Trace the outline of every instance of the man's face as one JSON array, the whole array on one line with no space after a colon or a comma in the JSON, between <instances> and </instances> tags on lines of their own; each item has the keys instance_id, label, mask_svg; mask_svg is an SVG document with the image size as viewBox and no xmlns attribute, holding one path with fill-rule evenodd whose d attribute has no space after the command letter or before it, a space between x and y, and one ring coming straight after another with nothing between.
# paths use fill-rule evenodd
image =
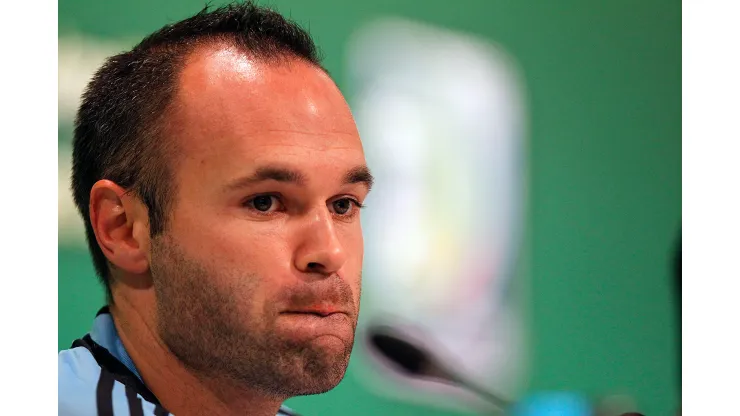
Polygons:
<instances>
[{"instance_id":1,"label":"man's face","mask_svg":"<svg viewBox=\"0 0 740 416\"><path fill-rule=\"evenodd\" d=\"M363 242L358 207L369 192L362 146L348 106L333 82L319 69L298 60L276 65L260 62L231 47L215 46L194 52L181 73L174 109L168 119L167 134L177 143L173 169L177 192L166 231L152 241L150 265L157 298L158 330L166 345L185 365L207 377L228 377L277 397L324 392L339 384L347 367L359 310Z\"/></svg>"}]
</instances>

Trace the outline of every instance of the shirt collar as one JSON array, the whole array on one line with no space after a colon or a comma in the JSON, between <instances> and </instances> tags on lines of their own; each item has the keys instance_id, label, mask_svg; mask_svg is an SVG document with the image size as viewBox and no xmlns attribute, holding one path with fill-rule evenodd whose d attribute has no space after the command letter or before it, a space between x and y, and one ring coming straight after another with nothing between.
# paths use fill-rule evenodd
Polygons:
<instances>
[{"instance_id":1,"label":"shirt collar","mask_svg":"<svg viewBox=\"0 0 740 416\"><path fill-rule=\"evenodd\" d=\"M127 352L118 334L108 307L106 306L99 311L94 321L90 334L93 341L104 348L119 361L127 367L138 379L143 381L134 364Z\"/></svg>"}]
</instances>

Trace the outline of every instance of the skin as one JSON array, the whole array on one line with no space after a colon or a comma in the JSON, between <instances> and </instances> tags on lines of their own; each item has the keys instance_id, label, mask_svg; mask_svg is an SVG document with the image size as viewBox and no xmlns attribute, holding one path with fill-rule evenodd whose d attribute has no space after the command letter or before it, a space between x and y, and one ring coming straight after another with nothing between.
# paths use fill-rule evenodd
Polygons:
<instances>
[{"instance_id":1,"label":"skin","mask_svg":"<svg viewBox=\"0 0 740 416\"><path fill-rule=\"evenodd\" d=\"M202 46L190 55L179 77L179 88L165 126L166 135L175 142L173 173L177 190L164 233L150 239L147 210L141 201L109 180L98 181L91 191L91 218L98 242L112 265L112 313L119 335L148 387L173 414L232 414L275 415L282 401L296 395L322 393L338 385L346 371L359 312L363 242L358 206L367 196L371 183L360 139L348 106L334 82L321 70L294 57L278 63L262 62L227 44Z\"/></svg>"}]
</instances>

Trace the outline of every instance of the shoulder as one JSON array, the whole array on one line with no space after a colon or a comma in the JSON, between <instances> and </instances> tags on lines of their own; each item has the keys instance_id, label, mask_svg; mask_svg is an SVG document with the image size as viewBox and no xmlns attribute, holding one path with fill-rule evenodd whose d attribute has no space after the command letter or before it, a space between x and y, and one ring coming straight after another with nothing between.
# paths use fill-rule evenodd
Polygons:
<instances>
[{"instance_id":1,"label":"shoulder","mask_svg":"<svg viewBox=\"0 0 740 416\"><path fill-rule=\"evenodd\" d=\"M102 370L88 349L81 347L77 347L62 351L58 354L58 383L59 415L96 415L96 386Z\"/></svg>"},{"instance_id":2,"label":"shoulder","mask_svg":"<svg viewBox=\"0 0 740 416\"><path fill-rule=\"evenodd\" d=\"M162 416L170 414L159 405L148 401L132 386L122 383L117 375L100 366L91 352L82 346L59 352L58 365L58 415L63 416L71 416L122 415Z\"/></svg>"}]
</instances>

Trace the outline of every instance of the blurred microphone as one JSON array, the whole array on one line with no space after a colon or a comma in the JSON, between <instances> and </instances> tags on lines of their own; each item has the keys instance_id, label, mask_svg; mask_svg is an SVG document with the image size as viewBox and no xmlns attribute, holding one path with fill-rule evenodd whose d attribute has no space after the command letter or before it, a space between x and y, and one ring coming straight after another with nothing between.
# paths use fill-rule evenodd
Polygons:
<instances>
[{"instance_id":1,"label":"blurred microphone","mask_svg":"<svg viewBox=\"0 0 740 416\"><path fill-rule=\"evenodd\" d=\"M390 326L372 325L367 329L367 337L369 341L369 346L387 360L398 371L407 376L419 379L433 380L453 385L468 390L501 410L511 411L513 416L586 416L594 414L587 400L579 394L565 392L539 393L529 397L522 402L516 404L466 379L459 373L451 369L450 363L445 363L417 342L408 338ZM627 413L613 409L603 414L608 415L635 416L644 416L639 413Z\"/></svg>"},{"instance_id":2,"label":"blurred microphone","mask_svg":"<svg viewBox=\"0 0 740 416\"><path fill-rule=\"evenodd\" d=\"M442 362L430 352L412 340L404 339L403 335L386 326L371 326L367 331L370 346L388 360L397 370L408 376L423 379L431 379L460 387L472 392L488 402L501 409L505 409L510 406L511 402L471 382Z\"/></svg>"}]
</instances>

